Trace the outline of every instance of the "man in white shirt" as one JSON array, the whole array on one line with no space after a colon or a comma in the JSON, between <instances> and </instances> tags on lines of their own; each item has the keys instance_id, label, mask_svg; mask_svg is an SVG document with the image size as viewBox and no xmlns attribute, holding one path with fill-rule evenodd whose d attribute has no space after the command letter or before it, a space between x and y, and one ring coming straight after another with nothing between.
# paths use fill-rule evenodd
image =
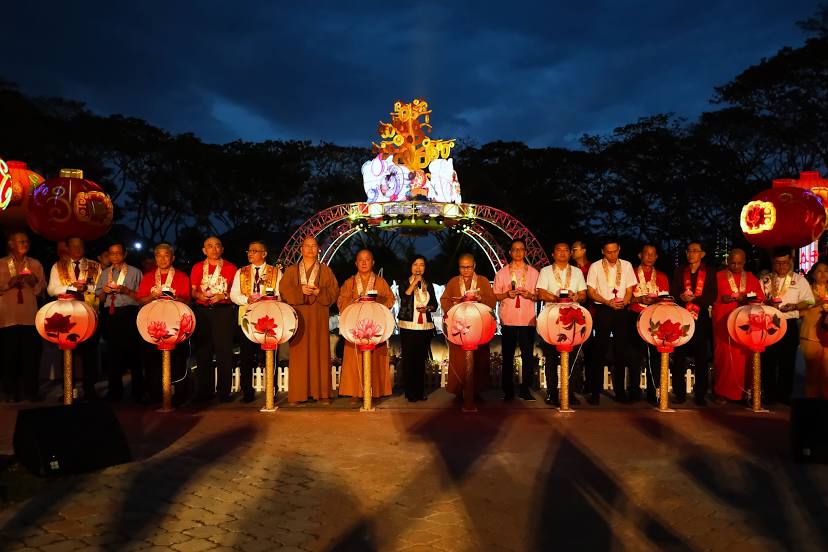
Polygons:
<instances>
[{"instance_id":1,"label":"man in white shirt","mask_svg":"<svg viewBox=\"0 0 828 552\"><path fill-rule=\"evenodd\" d=\"M537 291L538 299L544 301L545 305L558 302L564 293L572 300L582 304L586 299L586 285L582 271L569 263L571 254L569 244L562 242L555 244L553 251L554 263L541 269L537 284ZM541 348L544 353L546 368L547 396L545 402L556 407L561 405L558 390L558 374L559 354L555 347L541 340ZM576 389L580 387L577 383L584 378L582 374L575 373L575 364L573 364L574 381L576 385L570 386L570 404L576 405L581 403L574 395Z\"/></svg>"},{"instance_id":2,"label":"man in white shirt","mask_svg":"<svg viewBox=\"0 0 828 552\"><path fill-rule=\"evenodd\" d=\"M245 314L247 305L254 303L264 296L271 294L278 297L279 291L278 287L282 274L280 268L265 263L268 251L265 243L261 241L253 241L248 244L247 255L250 265L239 268L234 277L230 292L230 298L232 302L239 306L239 324ZM255 393L252 383L253 372L259 363L260 346L243 335L240 338L240 387L243 395L240 402L249 403L253 401Z\"/></svg>"},{"instance_id":3,"label":"man in white shirt","mask_svg":"<svg viewBox=\"0 0 828 552\"><path fill-rule=\"evenodd\" d=\"M637 279L630 262L619 258L620 246L617 240L610 239L605 241L602 248L603 258L590 266L586 282L588 295L595 305L595 312L593 322L594 333L593 353L587 375L587 386L590 393L588 403L595 405L599 404L603 377L603 366L610 348L613 348L613 359L612 376L615 401L622 403L628 403L628 395L625 389L625 366L631 365L628 353L627 341L630 337L630 315L626 308L630 303ZM634 373L630 378L630 385L638 385L639 375Z\"/></svg>"},{"instance_id":4,"label":"man in white shirt","mask_svg":"<svg viewBox=\"0 0 828 552\"><path fill-rule=\"evenodd\" d=\"M799 344L799 331L798 322L801 312L814 305L815 301L811 287L805 277L793 271L793 261L791 248L775 248L772 253L772 271L761 280L766 299L766 303L779 309L787 323L786 333L777 343L768 347L762 355L762 396L764 404L771 405L780 402L790 405L797 351Z\"/></svg>"}]
</instances>

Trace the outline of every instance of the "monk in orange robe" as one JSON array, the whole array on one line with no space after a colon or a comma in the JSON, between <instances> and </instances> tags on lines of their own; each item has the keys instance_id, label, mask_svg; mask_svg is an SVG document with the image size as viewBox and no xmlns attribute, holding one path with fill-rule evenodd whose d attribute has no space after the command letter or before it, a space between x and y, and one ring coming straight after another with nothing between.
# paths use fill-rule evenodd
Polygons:
<instances>
[{"instance_id":1,"label":"monk in orange robe","mask_svg":"<svg viewBox=\"0 0 828 552\"><path fill-rule=\"evenodd\" d=\"M331 390L331 372L329 326L329 309L339 295L339 286L331 269L318 261L318 244L313 237L307 237L301 247L302 261L287 268L280 283L281 298L296 309L298 317L297 331L289 343L289 360L288 401L293 406L312 398L323 404L330 404Z\"/></svg>"},{"instance_id":2,"label":"monk in orange robe","mask_svg":"<svg viewBox=\"0 0 828 552\"><path fill-rule=\"evenodd\" d=\"M462 254L458 261L460 275L452 278L446 285L440 301L444 317L443 332L447 332L445 326L447 314L451 307L462 301L462 297L468 293L475 292L478 301L494 309L496 300L493 290L489 282L485 277L476 275L475 271L476 263L472 254ZM462 393L465 381L465 353L461 347L449 342L449 365L446 390L458 396ZM490 350L488 343L478 347L474 352L474 367L475 391L479 392L486 389L490 386Z\"/></svg>"},{"instance_id":3,"label":"monk in orange robe","mask_svg":"<svg viewBox=\"0 0 828 552\"><path fill-rule=\"evenodd\" d=\"M759 281L754 275L744 270L746 258L745 252L740 249L733 249L728 258L728 268L717 273L717 286L718 294L712 309L712 316L714 336L714 372L715 376L714 393L717 403L723 403L727 400L742 400L745 390L751 387L752 373L748 368L752 355L749 349L735 342L730 338L727 326L728 316L738 307L746 304L746 295L754 292L759 300L764 300L764 294Z\"/></svg>"},{"instance_id":4,"label":"monk in orange robe","mask_svg":"<svg viewBox=\"0 0 828 552\"><path fill-rule=\"evenodd\" d=\"M371 290L376 291L376 301L390 309L395 304L395 298L390 287L384 278L373 273L374 259L371 251L364 249L358 252L356 259L357 274L347 279L342 285L337 303L340 313L348 306L356 302ZM362 354L352 342L345 342L340 381L339 394L351 396L351 403L358 403L358 397L364 397ZM371 354L371 397L391 396L392 391L392 381L389 367L387 342L376 347Z\"/></svg>"}]
</instances>

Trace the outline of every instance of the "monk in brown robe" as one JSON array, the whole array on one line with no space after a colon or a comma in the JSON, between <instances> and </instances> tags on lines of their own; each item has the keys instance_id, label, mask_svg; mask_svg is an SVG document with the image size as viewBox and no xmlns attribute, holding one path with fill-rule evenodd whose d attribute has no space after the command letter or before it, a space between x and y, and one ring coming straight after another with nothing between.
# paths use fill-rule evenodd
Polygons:
<instances>
[{"instance_id":1,"label":"monk in brown robe","mask_svg":"<svg viewBox=\"0 0 828 552\"><path fill-rule=\"evenodd\" d=\"M374 259L371 251L364 249L358 252L356 259L357 274L347 279L342 285L337 303L340 313L349 305L356 302L370 290L377 291L376 302L384 305L390 309L394 304L395 298L390 287L384 278L373 273ZM340 381L339 394L351 396L351 403L358 403L358 397L364 397L363 387L362 354L353 343L346 341L343 356L343 361ZM371 354L371 397L391 396L392 384L388 359L388 347L386 342L376 347Z\"/></svg>"},{"instance_id":2,"label":"monk in brown robe","mask_svg":"<svg viewBox=\"0 0 828 552\"><path fill-rule=\"evenodd\" d=\"M446 330L445 323L447 314L451 307L462 301L462 297L468 293L475 293L478 301L494 309L496 303L496 299L490 283L485 277L476 275L475 271L476 263L472 254L462 254L458 261L460 275L452 278L446 285L440 301L444 316L444 323L443 330L445 335ZM459 396L462 392L465 381L465 354L461 347L449 342L449 365L446 390ZM488 343L479 347L474 353L474 376L476 393L490 387L490 351Z\"/></svg>"},{"instance_id":3,"label":"monk in brown robe","mask_svg":"<svg viewBox=\"0 0 828 552\"><path fill-rule=\"evenodd\" d=\"M330 404L331 388L331 373L329 327L329 309L339 295L339 287L333 272L325 265L318 261L318 244L314 237L307 237L301 247L302 261L287 268L280 283L281 298L295 308L299 319L296 333L289 343L289 362L288 400L292 407L313 397L323 404Z\"/></svg>"}]
</instances>

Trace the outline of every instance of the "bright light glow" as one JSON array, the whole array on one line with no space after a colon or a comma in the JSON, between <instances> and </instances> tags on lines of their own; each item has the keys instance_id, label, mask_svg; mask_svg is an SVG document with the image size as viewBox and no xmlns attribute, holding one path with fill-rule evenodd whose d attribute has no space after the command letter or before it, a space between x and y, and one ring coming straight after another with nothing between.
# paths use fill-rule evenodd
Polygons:
<instances>
[{"instance_id":1,"label":"bright light glow","mask_svg":"<svg viewBox=\"0 0 828 552\"><path fill-rule=\"evenodd\" d=\"M140 242L136 242L135 241L134 246L135 249L140 251L142 248L142 243Z\"/></svg>"}]
</instances>

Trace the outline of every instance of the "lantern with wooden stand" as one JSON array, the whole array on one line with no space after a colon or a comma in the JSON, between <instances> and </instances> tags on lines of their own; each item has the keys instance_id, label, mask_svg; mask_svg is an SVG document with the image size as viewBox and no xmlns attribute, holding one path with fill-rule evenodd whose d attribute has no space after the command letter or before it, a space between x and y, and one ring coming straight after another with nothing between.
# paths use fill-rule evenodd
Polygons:
<instances>
[{"instance_id":1,"label":"lantern with wooden stand","mask_svg":"<svg viewBox=\"0 0 828 552\"><path fill-rule=\"evenodd\" d=\"M469 295L464 301L453 306L446 315L446 336L450 342L461 347L465 354L465 372L463 412L477 412L474 400L474 352L478 347L491 341L496 331L496 321L491 308L474 300L473 296Z\"/></svg>"}]
</instances>

